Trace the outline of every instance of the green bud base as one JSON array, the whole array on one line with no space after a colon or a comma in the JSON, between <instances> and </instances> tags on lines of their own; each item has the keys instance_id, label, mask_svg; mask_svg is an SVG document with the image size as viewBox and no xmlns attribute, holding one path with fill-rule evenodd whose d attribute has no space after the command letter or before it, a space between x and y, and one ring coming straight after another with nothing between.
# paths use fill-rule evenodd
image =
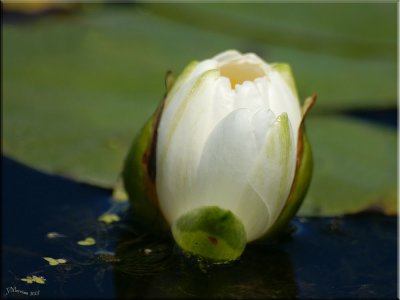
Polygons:
<instances>
[{"instance_id":1,"label":"green bud base","mask_svg":"<svg viewBox=\"0 0 400 300\"><path fill-rule=\"evenodd\" d=\"M175 240L182 249L190 254L204 258L220 261L231 261L239 258L245 248L247 240L245 230L242 223L231 211L215 206L207 206L198 208L190 211L179 217L177 221L173 224L172 231Z\"/></svg>"}]
</instances>

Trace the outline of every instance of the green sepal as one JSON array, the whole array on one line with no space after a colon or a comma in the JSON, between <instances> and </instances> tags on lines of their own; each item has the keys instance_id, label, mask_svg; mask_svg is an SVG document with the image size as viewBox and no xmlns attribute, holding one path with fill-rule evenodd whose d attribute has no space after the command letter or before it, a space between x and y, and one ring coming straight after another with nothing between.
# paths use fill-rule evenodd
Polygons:
<instances>
[{"instance_id":1,"label":"green sepal","mask_svg":"<svg viewBox=\"0 0 400 300\"><path fill-rule=\"evenodd\" d=\"M286 227L290 221L294 216L300 207L304 199L308 189L311 182L313 166L312 150L307 137L305 133L303 135L303 154L299 168L297 171L287 202L284 208L278 218L263 237L262 239L271 239L277 237Z\"/></svg>"},{"instance_id":2,"label":"green sepal","mask_svg":"<svg viewBox=\"0 0 400 300\"><path fill-rule=\"evenodd\" d=\"M146 123L136 137L132 144L124 164L122 175L124 187L129 197L131 206L130 209L135 220L144 225L150 230L154 232L167 231L169 228L160 211L158 205L158 199L155 184L155 160L156 138L158 123L163 106L163 102L158 109Z\"/></svg>"},{"instance_id":3,"label":"green sepal","mask_svg":"<svg viewBox=\"0 0 400 300\"><path fill-rule=\"evenodd\" d=\"M299 127L297 147L297 158L295 176L285 205L278 218L263 236L260 240L272 239L277 237L286 229L288 224L300 207L305 197L311 182L313 166L313 159L312 150L305 131L305 125L304 123L306 115L313 106L315 104L317 96L315 94L307 99L306 100L302 109L302 120Z\"/></svg>"},{"instance_id":4,"label":"green sepal","mask_svg":"<svg viewBox=\"0 0 400 300\"><path fill-rule=\"evenodd\" d=\"M245 229L242 223L230 210L226 210L216 206L205 206L190 211L179 217L172 227L173 236L176 242L184 252L199 257L213 260L226 262L234 260L240 257L245 248L247 242Z\"/></svg>"},{"instance_id":5,"label":"green sepal","mask_svg":"<svg viewBox=\"0 0 400 300\"><path fill-rule=\"evenodd\" d=\"M166 93L168 93L172 88L173 87L176 80L176 78L172 71L168 70L165 77L165 83Z\"/></svg>"}]
</instances>

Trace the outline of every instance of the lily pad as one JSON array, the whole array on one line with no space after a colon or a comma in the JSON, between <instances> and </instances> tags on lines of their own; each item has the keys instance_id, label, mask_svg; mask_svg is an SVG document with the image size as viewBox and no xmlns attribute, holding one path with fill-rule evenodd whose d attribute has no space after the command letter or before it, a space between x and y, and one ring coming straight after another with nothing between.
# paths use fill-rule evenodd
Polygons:
<instances>
[{"instance_id":1,"label":"lily pad","mask_svg":"<svg viewBox=\"0 0 400 300\"><path fill-rule=\"evenodd\" d=\"M172 67L179 70L194 57L205 57L215 54L229 45L236 44L235 39L185 27L149 14L141 10L110 10L90 11L69 19L50 19L40 20L27 26L23 24L9 24L4 27L3 103L4 115L3 124L4 128L3 149L4 153L38 169L109 187L115 182L122 168L124 157L134 136L154 110L165 92L164 81L165 71ZM212 40L212 46L197 52L196 40Z\"/></svg>"},{"instance_id":2,"label":"lily pad","mask_svg":"<svg viewBox=\"0 0 400 300\"><path fill-rule=\"evenodd\" d=\"M250 48L269 61L284 61L290 63L293 67L300 94L304 98L317 91L326 100L318 105L315 110L339 109L348 108L395 106L397 94L396 83L397 16L395 3L352 3L260 3L198 4L152 4L147 6L150 10L159 15L187 25L242 38L244 40L242 48Z\"/></svg>"},{"instance_id":3,"label":"lily pad","mask_svg":"<svg viewBox=\"0 0 400 300\"><path fill-rule=\"evenodd\" d=\"M395 208L395 132L334 115L318 115L318 111L364 108L394 107L396 103L396 16L394 4L376 5L354 5L302 6L288 14L287 6L265 4L255 5L184 5L187 15L193 17L193 22L183 19L181 9L173 13L174 5L156 7L144 5L120 8L109 6L104 9L93 8L64 18L49 17L27 24L4 24L3 29L3 153L40 170L107 187L114 185L122 168L124 158L135 135L154 110L163 96L165 72L171 68L178 73L190 60L207 58L228 48L235 48L241 51L255 51L269 62L284 61L292 65L302 99L316 91L320 99L308 124L311 143L315 153L315 173L309 196L301 212L306 215L332 215L358 211L373 206L384 207L383 211L392 212ZM219 14L233 27L215 23L213 18ZM324 42L332 40L338 43L337 47L331 48ZM211 27L201 20L208 20L216 29ZM311 42L316 47L309 47L306 42ZM281 36L282 32L294 38ZM195 18L194 11L202 18Z\"/></svg>"},{"instance_id":4,"label":"lily pad","mask_svg":"<svg viewBox=\"0 0 400 300\"><path fill-rule=\"evenodd\" d=\"M310 189L300 211L300 215L313 216L330 216L360 212L364 210L377 210L389 214L397 214L397 135L395 130L373 126L362 121L358 121L343 117L318 116L309 118L307 122L307 129L314 156L314 171Z\"/></svg>"}]
</instances>

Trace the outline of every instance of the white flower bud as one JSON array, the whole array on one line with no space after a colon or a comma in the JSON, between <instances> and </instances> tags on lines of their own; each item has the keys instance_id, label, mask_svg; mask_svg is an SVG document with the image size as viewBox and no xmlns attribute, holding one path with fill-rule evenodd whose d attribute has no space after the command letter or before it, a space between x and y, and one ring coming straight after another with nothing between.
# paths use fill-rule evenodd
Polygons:
<instances>
[{"instance_id":1,"label":"white flower bud","mask_svg":"<svg viewBox=\"0 0 400 300\"><path fill-rule=\"evenodd\" d=\"M154 185L159 209L167 222L172 228L175 239L184 250L217 259L235 259L243 251L245 243L259 239L267 234L283 211L291 192L298 164L301 164L303 148L302 114L293 79L288 64L268 64L255 54L244 54L231 50L198 63L194 62L187 67L169 91L154 123L152 144L155 163ZM245 241L238 246L226 236L244 235L236 239ZM229 243L214 251L208 248L218 247L219 240ZM228 219L229 226L220 225ZM303 185L309 185L309 177ZM125 179L125 186L129 185L129 180ZM229 253L232 247L238 250ZM295 198L303 198L305 191L300 196Z\"/></svg>"}]
</instances>

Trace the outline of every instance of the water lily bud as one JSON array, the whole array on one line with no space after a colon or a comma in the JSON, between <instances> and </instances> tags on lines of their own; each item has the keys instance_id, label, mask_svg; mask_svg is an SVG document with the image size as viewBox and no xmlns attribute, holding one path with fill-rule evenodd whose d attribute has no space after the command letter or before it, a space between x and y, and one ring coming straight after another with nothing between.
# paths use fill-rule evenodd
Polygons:
<instances>
[{"instance_id":1,"label":"water lily bud","mask_svg":"<svg viewBox=\"0 0 400 300\"><path fill-rule=\"evenodd\" d=\"M143 224L158 229L170 229L176 242L184 251L207 258L219 260L234 260L240 256L248 242L273 236L285 226L296 212L304 197L311 179L312 160L311 149L304 132L304 116L315 101L315 96L308 98L301 109L290 67L286 64L268 64L252 52L245 55L231 49L205 61L190 63L173 84L170 75L167 79L167 92L164 100L136 138L126 160L123 172L124 184L130 198L134 215Z\"/></svg>"}]
</instances>

